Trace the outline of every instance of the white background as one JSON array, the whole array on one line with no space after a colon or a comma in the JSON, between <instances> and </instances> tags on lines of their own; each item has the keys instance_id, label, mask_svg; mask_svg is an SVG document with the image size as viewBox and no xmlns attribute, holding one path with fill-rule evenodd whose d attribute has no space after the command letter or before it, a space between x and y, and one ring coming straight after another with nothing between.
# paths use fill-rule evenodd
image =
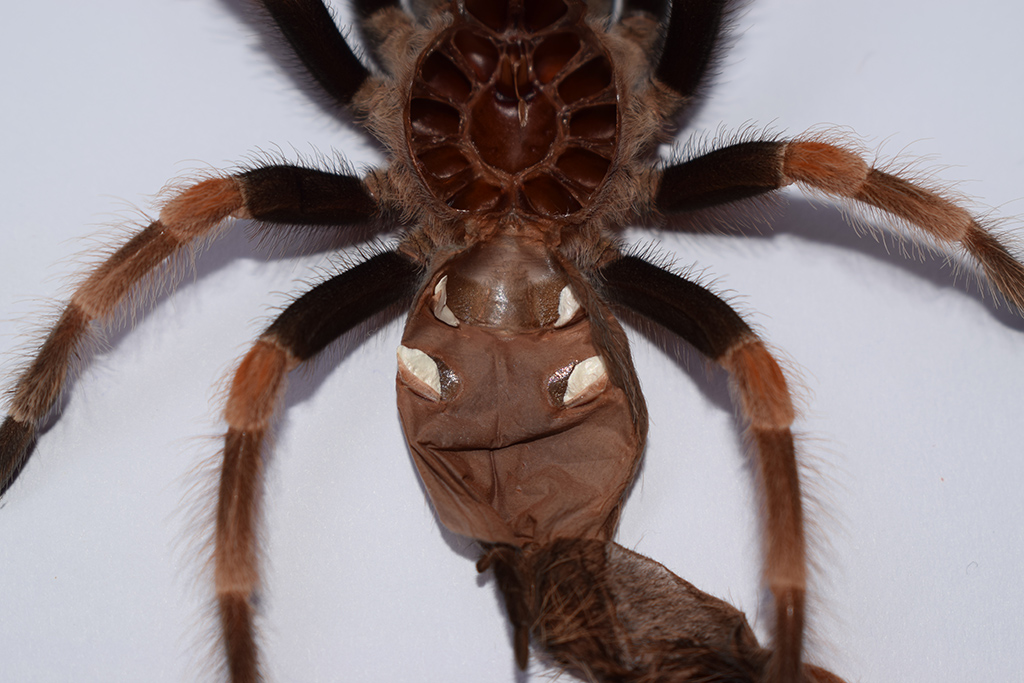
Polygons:
<instances>
[{"instance_id":1,"label":"white background","mask_svg":"<svg viewBox=\"0 0 1024 683\"><path fill-rule=\"evenodd\" d=\"M1024 323L935 260L905 260L890 245L856 237L836 210L793 194L770 229L750 238L662 234L657 239L683 265L698 264L787 358L802 378L804 453L816 463L818 572L811 657L851 681L1018 680L1024 628L1024 510L1020 399L1024 378ZM42 435L30 464L0 505L0 679L7 681L192 681L201 669L207 595L196 556L196 472L216 450L217 384L271 317L325 262L325 257L285 258L252 251L238 229L212 247L173 297L162 297L133 329L116 331L67 395L62 416ZM77 240L146 208L166 180L205 166L229 167L259 150L281 150L286 157L338 150L359 167L380 162L376 147L312 103L229 0L51 0L9 4L0 23L0 348L15 351L90 243ZM416 478L397 421L393 392L397 322L334 361L294 378L267 483L263 641L272 681L542 681L546 674L516 675L505 620L492 581L476 578L472 544L440 530ZM1024 43L1019 39L1024 9L998 0L972 2L758 0L739 21L739 40L695 129L737 131L751 123L794 135L817 124L848 125L884 155L933 156L941 176L1006 218L1024 212ZM759 556L751 482L723 380L693 357L682 364L636 334L635 355L653 417L646 464L627 506L618 540L746 611L763 637L767 612L758 587Z\"/></svg>"}]
</instances>

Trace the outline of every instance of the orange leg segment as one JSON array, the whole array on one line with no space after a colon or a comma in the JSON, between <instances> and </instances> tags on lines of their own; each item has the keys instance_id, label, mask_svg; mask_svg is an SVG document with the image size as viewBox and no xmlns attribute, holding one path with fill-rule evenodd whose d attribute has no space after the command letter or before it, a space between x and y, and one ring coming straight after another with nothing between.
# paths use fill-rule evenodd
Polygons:
<instances>
[{"instance_id":1,"label":"orange leg segment","mask_svg":"<svg viewBox=\"0 0 1024 683\"><path fill-rule=\"evenodd\" d=\"M290 166L269 166L226 177L205 180L186 189L165 204L158 219L131 238L88 275L72 295L51 332L12 390L8 414L0 428L0 494L7 490L25 464L39 424L51 410L67 380L69 370L94 322L108 322L147 278L164 263L214 235L218 226L229 216L303 225L327 225L365 223L377 212L376 202L359 178Z\"/></svg>"},{"instance_id":2,"label":"orange leg segment","mask_svg":"<svg viewBox=\"0 0 1024 683\"><path fill-rule=\"evenodd\" d=\"M197 238L207 236L225 218L243 208L243 197L239 182L233 178L218 178L204 181L188 189L165 206L158 219L132 238L89 275L74 293L33 361L21 375L13 391L8 415L0 429L0 493L7 489L22 468L38 425L55 403L66 380L69 369L91 327L92 321L109 319L137 285L158 266Z\"/></svg>"},{"instance_id":3,"label":"orange leg segment","mask_svg":"<svg viewBox=\"0 0 1024 683\"><path fill-rule=\"evenodd\" d=\"M690 211L760 195L797 183L836 198L852 199L885 212L933 242L951 249L960 248L975 260L992 285L1019 309L1024 310L1024 265L1015 259L1005 244L968 212L946 197L911 181L872 167L858 154L831 142L811 139L789 141L749 141L726 146L663 170L655 200L656 209L667 214Z\"/></svg>"},{"instance_id":4,"label":"orange leg segment","mask_svg":"<svg viewBox=\"0 0 1024 683\"><path fill-rule=\"evenodd\" d=\"M215 588L228 671L232 683L255 683L262 680L254 622L254 600L260 584L258 531L265 451L265 440L286 387L288 373L317 354L326 345L362 321L396 303L412 297L419 280L419 266L394 252L385 252L316 286L287 308L250 349L233 376L225 411L227 425L217 502L214 556Z\"/></svg>"},{"instance_id":5,"label":"orange leg segment","mask_svg":"<svg viewBox=\"0 0 1024 683\"><path fill-rule=\"evenodd\" d=\"M257 530L263 469L263 442L273 414L285 390L287 373L299 364L299 360L271 337L266 336L257 342L243 360L233 380L225 413L228 429L225 439L216 520L214 567L215 587L231 680L236 683L253 683L260 680L254 630L252 597L257 590L259 581Z\"/></svg>"},{"instance_id":6,"label":"orange leg segment","mask_svg":"<svg viewBox=\"0 0 1024 683\"><path fill-rule=\"evenodd\" d=\"M814 141L793 141L786 145L781 172L786 182L799 182L839 197L851 198L884 211L921 230L924 234L940 243L961 247L976 260L992 284L1020 309L1024 310L1024 265L1015 259L997 237L983 227L965 210L941 195L900 177L871 167L858 155L830 143Z\"/></svg>"}]
</instances>

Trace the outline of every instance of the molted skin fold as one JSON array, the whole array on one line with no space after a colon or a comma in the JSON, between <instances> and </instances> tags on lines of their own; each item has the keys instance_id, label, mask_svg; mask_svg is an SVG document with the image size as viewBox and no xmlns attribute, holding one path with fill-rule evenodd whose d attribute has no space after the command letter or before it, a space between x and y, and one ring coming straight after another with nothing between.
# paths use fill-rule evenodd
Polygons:
<instances>
[{"instance_id":1,"label":"molted skin fold","mask_svg":"<svg viewBox=\"0 0 1024 683\"><path fill-rule=\"evenodd\" d=\"M397 355L399 370L399 377L402 383L426 399L433 401L439 400L441 393L441 384L440 373L435 361L422 351L401 345L398 349Z\"/></svg>"},{"instance_id":2,"label":"molted skin fold","mask_svg":"<svg viewBox=\"0 0 1024 683\"><path fill-rule=\"evenodd\" d=\"M579 362L598 356L589 315L577 313L572 322L557 328L559 296L569 280L539 244L509 239L485 246L480 245L446 262L426 284L407 323L402 343L441 361L457 380L457 387L432 402L399 374L398 405L405 433L417 467L443 523L454 532L486 542L522 546L548 543L559 537L611 540L623 495L631 480L640 457L642 435L636 434L625 392L604 378L569 406L564 400L570 374ZM433 311L435 283L448 276L447 303L459 318L458 328L439 320ZM516 266L497 271L479 266L501 257Z\"/></svg>"}]
</instances>

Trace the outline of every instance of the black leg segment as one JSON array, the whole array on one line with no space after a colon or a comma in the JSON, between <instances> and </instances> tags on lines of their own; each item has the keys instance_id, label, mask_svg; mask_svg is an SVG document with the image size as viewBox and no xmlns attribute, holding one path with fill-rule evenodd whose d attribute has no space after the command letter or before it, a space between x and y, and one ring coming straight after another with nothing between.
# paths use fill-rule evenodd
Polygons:
<instances>
[{"instance_id":1,"label":"black leg segment","mask_svg":"<svg viewBox=\"0 0 1024 683\"><path fill-rule=\"evenodd\" d=\"M21 422L8 415L0 428L0 497L4 494L17 478L27 461L35 434L35 426L27 423Z\"/></svg>"},{"instance_id":2,"label":"black leg segment","mask_svg":"<svg viewBox=\"0 0 1024 683\"><path fill-rule=\"evenodd\" d=\"M636 256L625 256L599 269L599 274L603 281L602 291L610 301L634 311L663 326L685 340L710 359L718 359L740 339L753 334L749 327L727 303L706 289L682 277L651 264Z\"/></svg>"},{"instance_id":3,"label":"black leg segment","mask_svg":"<svg viewBox=\"0 0 1024 683\"><path fill-rule=\"evenodd\" d=\"M251 170L237 176L242 184L246 207L251 218L269 222L299 225L329 225L366 223L378 212L378 206L362 181L357 177L334 174L329 172L287 165L276 165Z\"/></svg>"},{"instance_id":4,"label":"black leg segment","mask_svg":"<svg viewBox=\"0 0 1024 683\"><path fill-rule=\"evenodd\" d=\"M402 302L410 303L419 286L423 270L420 265L395 251L388 251L376 255L360 264L318 285L291 304L264 333L263 338L272 337L300 361L308 360L350 329L390 306Z\"/></svg>"},{"instance_id":5,"label":"black leg segment","mask_svg":"<svg viewBox=\"0 0 1024 683\"><path fill-rule=\"evenodd\" d=\"M261 4L293 49L308 71L325 91L342 105L348 106L358 90L370 75L368 69L362 64L344 38L328 9L321 0L259 0Z\"/></svg>"},{"instance_id":6,"label":"black leg segment","mask_svg":"<svg viewBox=\"0 0 1024 683\"><path fill-rule=\"evenodd\" d=\"M735 4L729 0L674 0L671 5L661 56L655 73L657 78L687 99L698 95L707 82L718 57L724 31L731 10ZM650 0L636 1L626 4L637 8L654 10L665 3Z\"/></svg>"},{"instance_id":7,"label":"black leg segment","mask_svg":"<svg viewBox=\"0 0 1024 683\"><path fill-rule=\"evenodd\" d=\"M774 141L748 141L717 149L689 161L665 168L655 199L655 206L661 213L670 214L691 211L724 204L759 195L778 189L787 183L782 174L783 156L786 143Z\"/></svg>"}]
</instances>

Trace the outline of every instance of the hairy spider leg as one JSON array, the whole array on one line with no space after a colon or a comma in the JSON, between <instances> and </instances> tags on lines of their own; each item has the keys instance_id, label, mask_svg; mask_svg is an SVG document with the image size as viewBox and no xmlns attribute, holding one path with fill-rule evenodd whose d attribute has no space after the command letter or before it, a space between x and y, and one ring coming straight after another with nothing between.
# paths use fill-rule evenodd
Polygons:
<instances>
[{"instance_id":1,"label":"hairy spider leg","mask_svg":"<svg viewBox=\"0 0 1024 683\"><path fill-rule=\"evenodd\" d=\"M261 5L307 70L321 88L337 102L344 106L349 106L358 90L370 76L370 72L359 60L343 36L326 5L320 1L272 0L258 0ZM394 4L383 0L363 1L355 3L358 13L365 17L380 7Z\"/></svg>"},{"instance_id":2,"label":"hairy spider leg","mask_svg":"<svg viewBox=\"0 0 1024 683\"><path fill-rule=\"evenodd\" d=\"M977 263L992 285L1019 309L1024 310L1024 267L1001 240L964 209L943 195L903 178L872 167L858 154L830 141L800 138L788 141L747 141L719 148L688 161L664 169L655 198L655 208L667 215L719 205L770 192L794 183L835 198L848 198L881 210L915 230L918 235L949 249L960 248Z\"/></svg>"},{"instance_id":3,"label":"hairy spider leg","mask_svg":"<svg viewBox=\"0 0 1024 683\"><path fill-rule=\"evenodd\" d=\"M73 294L32 362L19 378L13 390L8 415L0 429L0 493L6 491L25 465L38 425L48 414L64 386L69 369L90 329L91 321L109 319L136 285L157 266L199 238L208 236L222 220L243 207L244 201L236 180L224 178L205 181L187 190L167 204L156 221L130 239L107 260L92 271Z\"/></svg>"},{"instance_id":4,"label":"hairy spider leg","mask_svg":"<svg viewBox=\"0 0 1024 683\"><path fill-rule=\"evenodd\" d=\"M627 8L634 7L645 9L663 20L665 25L662 49L655 71L658 80L684 99L684 106L691 104L703 94L717 65L723 47L725 31L737 3L731 0L678 0L671 2L666 22L666 0L638 0L627 3Z\"/></svg>"},{"instance_id":5,"label":"hairy spider leg","mask_svg":"<svg viewBox=\"0 0 1024 683\"><path fill-rule=\"evenodd\" d=\"M853 199L879 209L904 222L935 243L960 248L976 260L992 284L1016 307L1024 309L1024 269L1002 242L962 208L939 194L899 177L870 167L859 155L832 142L813 139L787 141L748 141L726 146L663 170L654 202L656 210L669 215L721 205L772 192L794 182L834 197ZM792 473L763 471L761 477L765 490L767 514L766 578L776 600L776 657L781 657L776 673L795 670L800 656L805 568L796 569L797 562L804 566L804 545L800 520L789 510L776 523L773 518L783 512L774 508L787 495L797 495L795 468ZM733 372L742 372L766 389L778 382L760 368L768 368L762 358L731 354L722 363ZM771 430L758 434L758 423L748 409L757 446L790 461L784 453L793 448L790 436L781 442ZM791 477L794 489L774 488ZM748 382L741 375L737 377L741 389ZM799 577L790 591L786 585L794 577ZM652 308L649 316L657 320L658 310ZM667 315L670 308L664 308L659 315ZM646 305L642 299L637 299L636 305Z\"/></svg>"},{"instance_id":6,"label":"hairy spider leg","mask_svg":"<svg viewBox=\"0 0 1024 683\"><path fill-rule=\"evenodd\" d=\"M285 389L287 374L357 324L395 304L410 301L420 278L420 267L395 251L384 252L318 285L291 304L260 337L241 362L231 384L225 411L227 426L217 504L214 559L215 586L228 669L233 683L251 683L262 680L253 624L255 591L259 588L258 526L264 453L263 442Z\"/></svg>"},{"instance_id":7,"label":"hairy spider leg","mask_svg":"<svg viewBox=\"0 0 1024 683\"><path fill-rule=\"evenodd\" d=\"M184 190L165 204L158 217L91 272L73 294L33 361L19 378L13 390L8 415L0 428L0 495L9 488L26 463L38 426L50 411L67 380L69 370L94 322L108 321L155 268L206 239L215 237L217 228L227 217L286 222L299 225L342 224L367 224L376 213L376 203L359 178L283 165L255 169L237 175L206 180Z\"/></svg>"},{"instance_id":8,"label":"hairy spider leg","mask_svg":"<svg viewBox=\"0 0 1024 683\"><path fill-rule=\"evenodd\" d=\"M800 670L807 560L799 476L791 428L795 412L783 372L761 340L729 305L702 287L634 256L625 256L601 268L605 294L614 302L653 320L679 336L729 372L739 408L748 424L748 433L754 448L756 469L765 504L765 576L775 600L775 636L767 681L796 681Z\"/></svg>"},{"instance_id":9,"label":"hairy spider leg","mask_svg":"<svg viewBox=\"0 0 1024 683\"><path fill-rule=\"evenodd\" d=\"M38 354L15 386L10 412L0 429L0 494L7 489L24 466L39 423L52 408L66 379L71 363L93 321L108 320L141 281L159 265L204 238L214 237L221 222L230 216L287 225L367 225L378 213L378 204L360 178L287 165L271 165L226 177L206 180L188 188L165 204L158 219L136 235L89 275L73 295ZM342 285L349 294L378 286L401 287L398 279L376 279L390 272L389 258L405 265L404 257L383 253L352 272L315 289L290 309L269 329L239 370L227 411L229 425L217 521L217 584L232 670L256 670L247 602L255 583L255 551L253 531L256 496L245 498L243 493L257 490L259 443L263 432L254 428L269 419L269 414L255 415L252 403L264 398L263 409L272 404L277 381L281 383L285 369L315 353L313 346L325 335L342 334L321 319L319 326L308 317L324 315L322 294ZM323 2L260 2L316 80L338 102L346 106L370 75L347 45ZM353 325L388 304L371 297L336 313L339 319L349 314ZM395 3L373 1L356 3L364 15ZM233 599L240 585L250 586L241 600ZM237 675L234 680L257 680L253 676ZM290 335L298 331L306 336L301 342ZM251 655L244 654L247 638Z\"/></svg>"},{"instance_id":10,"label":"hairy spider leg","mask_svg":"<svg viewBox=\"0 0 1024 683\"><path fill-rule=\"evenodd\" d=\"M232 682L260 681L258 650L254 639L252 598L259 582L257 534L264 436L283 391L287 373L339 335L401 297L402 277L392 278L396 270L408 271L406 259L387 251L313 289L290 306L260 338L240 364L231 386L225 416L229 428L226 434L217 507L214 556L215 586L228 669ZM253 191L251 218L278 223L307 225L361 222L378 213L377 203L359 179L305 169L271 167L252 171L246 175ZM347 107L371 75L355 55L322 2L261 0L261 4L317 84L339 104ZM392 3L373 0L354 3L363 18Z\"/></svg>"}]
</instances>

